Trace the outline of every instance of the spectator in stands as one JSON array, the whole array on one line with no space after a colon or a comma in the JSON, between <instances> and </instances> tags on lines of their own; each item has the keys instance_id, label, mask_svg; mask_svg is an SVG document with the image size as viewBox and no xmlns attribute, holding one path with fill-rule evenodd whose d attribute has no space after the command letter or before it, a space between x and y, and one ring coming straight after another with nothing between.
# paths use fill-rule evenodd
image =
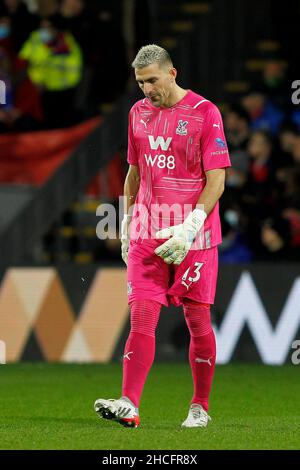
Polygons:
<instances>
[{"instance_id":1,"label":"spectator in stands","mask_svg":"<svg viewBox=\"0 0 300 470\"><path fill-rule=\"evenodd\" d=\"M300 260L300 208L298 205L298 209L296 208L289 208L285 209L282 213L282 216L289 221L291 229L291 246L293 249L293 253L297 256L297 260Z\"/></svg>"},{"instance_id":2,"label":"spectator in stands","mask_svg":"<svg viewBox=\"0 0 300 470\"><path fill-rule=\"evenodd\" d=\"M24 3L19 0L2 0L0 4L0 15L6 15L10 20L10 27L12 43L12 48L16 54L20 49L25 40L27 39L30 33L38 27L38 17L35 15L29 12L27 7Z\"/></svg>"},{"instance_id":3,"label":"spectator in stands","mask_svg":"<svg viewBox=\"0 0 300 470\"><path fill-rule=\"evenodd\" d=\"M247 244L246 237L242 227L243 225L242 218L238 208L233 208L225 211L221 216L223 241L219 248L220 260L221 263L242 263L252 261L253 255Z\"/></svg>"},{"instance_id":4,"label":"spectator in stands","mask_svg":"<svg viewBox=\"0 0 300 470\"><path fill-rule=\"evenodd\" d=\"M250 174L255 182L260 183L267 183L270 173L269 169L272 163L272 139L269 133L263 130L258 130L260 131L253 132L249 141L248 147L248 151L252 161L252 163L250 166Z\"/></svg>"},{"instance_id":5,"label":"spectator in stands","mask_svg":"<svg viewBox=\"0 0 300 470\"><path fill-rule=\"evenodd\" d=\"M294 139L294 143L291 150L292 156L295 164L299 169L300 165L300 132L298 132Z\"/></svg>"},{"instance_id":6,"label":"spectator in stands","mask_svg":"<svg viewBox=\"0 0 300 470\"><path fill-rule=\"evenodd\" d=\"M95 44L96 34L96 25L95 16L93 10L89 9L86 3L82 0L62 0L60 8L60 13L64 19L66 28L73 36L82 49L84 61L90 64L93 62L95 52L99 49L99 44Z\"/></svg>"},{"instance_id":7,"label":"spectator in stands","mask_svg":"<svg viewBox=\"0 0 300 470\"><path fill-rule=\"evenodd\" d=\"M297 254L297 259L300 259L300 133L289 130L290 136L286 135L284 138L284 142L285 148L290 150L293 161L293 163L277 171L277 179L279 179L282 185L281 198L283 210L282 211L282 216L289 220L291 228L291 245L293 248L293 253Z\"/></svg>"},{"instance_id":8,"label":"spectator in stands","mask_svg":"<svg viewBox=\"0 0 300 470\"><path fill-rule=\"evenodd\" d=\"M260 129L268 131L273 135L277 133L282 122L284 118L284 113L278 108L269 101L264 93L261 89L257 88L257 89L250 91L242 100L242 104L248 112L251 118L251 128L254 130L260 130Z\"/></svg>"},{"instance_id":9,"label":"spectator in stands","mask_svg":"<svg viewBox=\"0 0 300 470\"><path fill-rule=\"evenodd\" d=\"M11 27L11 20L7 14L0 11L0 46L2 50L5 50L7 54L11 57L15 56L13 48L12 40Z\"/></svg>"},{"instance_id":10,"label":"spectator in stands","mask_svg":"<svg viewBox=\"0 0 300 470\"><path fill-rule=\"evenodd\" d=\"M241 188L245 182L249 164L249 157L247 151L247 147L250 135L250 118L246 110L241 105L235 104L237 105L230 105L229 109L225 112L224 120L226 135L228 146L230 152L232 167L227 170L226 175L226 184L231 188Z\"/></svg>"},{"instance_id":11,"label":"spectator in stands","mask_svg":"<svg viewBox=\"0 0 300 470\"><path fill-rule=\"evenodd\" d=\"M51 16L59 12L59 1L57 0L36 0L37 6L37 10L40 17L46 17Z\"/></svg>"},{"instance_id":12,"label":"spectator in stands","mask_svg":"<svg viewBox=\"0 0 300 470\"><path fill-rule=\"evenodd\" d=\"M279 133L279 137L280 147L282 151L286 153L291 154L294 148L297 143L297 138L300 134L298 126L295 123L291 122L285 122L281 127Z\"/></svg>"},{"instance_id":13,"label":"spectator in stands","mask_svg":"<svg viewBox=\"0 0 300 470\"><path fill-rule=\"evenodd\" d=\"M299 133L297 126L292 122L285 122L281 127L279 132L278 139L278 143L279 143L275 157L276 157L275 161L277 178L280 180L285 178L286 169L288 169L294 166L294 160L292 154L297 142L297 137Z\"/></svg>"},{"instance_id":14,"label":"spectator in stands","mask_svg":"<svg viewBox=\"0 0 300 470\"><path fill-rule=\"evenodd\" d=\"M13 46L12 40L11 17L0 15L0 79L5 83L6 89L6 103L0 106L0 131L3 132L32 130L40 127L43 116L42 115L41 104L37 90L34 86L24 75L22 71L22 65L18 58Z\"/></svg>"},{"instance_id":15,"label":"spectator in stands","mask_svg":"<svg viewBox=\"0 0 300 470\"><path fill-rule=\"evenodd\" d=\"M224 120L228 145L231 151L238 150L246 150L250 135L250 117L246 110L242 106L238 104L230 104L226 112L225 113Z\"/></svg>"},{"instance_id":16,"label":"spectator in stands","mask_svg":"<svg viewBox=\"0 0 300 470\"><path fill-rule=\"evenodd\" d=\"M261 221L272 213L276 207L278 202L278 191L276 186L275 171L272 158L273 152L273 143L270 135L265 131L255 131L249 140L248 149L250 160L249 170L246 182L241 193L239 202L241 207L241 212L246 216L247 234L250 248L255 251L259 244L257 233L259 233Z\"/></svg>"},{"instance_id":17,"label":"spectator in stands","mask_svg":"<svg viewBox=\"0 0 300 470\"><path fill-rule=\"evenodd\" d=\"M269 218L263 221L261 231L261 250L256 254L256 259L270 261L294 260L295 252L290 248L291 232L291 227L289 221L278 215L277 217Z\"/></svg>"},{"instance_id":18,"label":"spectator in stands","mask_svg":"<svg viewBox=\"0 0 300 470\"><path fill-rule=\"evenodd\" d=\"M288 82L286 74L287 68L287 64L284 60L273 58L274 59L267 60L265 64L263 69L262 86L264 93L271 102L278 108L285 111L289 108L290 104L290 97L287 91L290 87L290 83Z\"/></svg>"},{"instance_id":19,"label":"spectator in stands","mask_svg":"<svg viewBox=\"0 0 300 470\"><path fill-rule=\"evenodd\" d=\"M292 122L296 124L297 128L300 129L300 107L298 104L297 108L295 105L294 108L296 108L291 113L291 118Z\"/></svg>"},{"instance_id":20,"label":"spectator in stands","mask_svg":"<svg viewBox=\"0 0 300 470\"><path fill-rule=\"evenodd\" d=\"M5 103L0 104L0 132L5 132L6 130L15 119L15 111L13 105L13 98L11 73L11 66L9 57L4 48L0 48L0 80L5 83ZM0 38L3 25L0 18Z\"/></svg>"},{"instance_id":21,"label":"spectator in stands","mask_svg":"<svg viewBox=\"0 0 300 470\"><path fill-rule=\"evenodd\" d=\"M284 183L284 187L282 193L282 197L284 204L286 208L295 208L300 211L300 135L297 135L294 141L293 145L291 149L291 153L293 160L293 164L283 170L281 170L280 175L276 175L282 179L280 181Z\"/></svg>"},{"instance_id":22,"label":"spectator in stands","mask_svg":"<svg viewBox=\"0 0 300 470\"><path fill-rule=\"evenodd\" d=\"M253 133L249 141L248 147L248 151L250 159L250 163L248 175L244 190L245 196L252 200L254 205L260 211L265 209L266 204L270 203L270 199L275 178L275 170L272 157L273 151L273 144L272 139L269 133L262 130L260 130Z\"/></svg>"},{"instance_id":23,"label":"spectator in stands","mask_svg":"<svg viewBox=\"0 0 300 470\"><path fill-rule=\"evenodd\" d=\"M20 57L27 62L29 76L31 81L38 86L42 94L43 108L46 126L48 128L55 128L66 127L74 124L80 119L75 108L75 95L82 76L82 55L81 50L74 38L65 28L64 21L60 15L54 15L41 20L40 29L33 32L23 46L20 52Z\"/></svg>"}]
</instances>

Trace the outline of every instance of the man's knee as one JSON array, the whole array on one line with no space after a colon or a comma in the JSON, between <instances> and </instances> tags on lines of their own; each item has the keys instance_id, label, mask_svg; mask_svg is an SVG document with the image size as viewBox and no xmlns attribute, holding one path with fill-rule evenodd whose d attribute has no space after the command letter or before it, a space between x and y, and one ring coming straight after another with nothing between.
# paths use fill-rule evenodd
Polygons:
<instances>
[{"instance_id":1,"label":"man's knee","mask_svg":"<svg viewBox=\"0 0 300 470\"><path fill-rule=\"evenodd\" d=\"M155 332L159 318L161 308L161 304L155 301L149 300L135 300L130 304L131 314L131 332L139 333L150 336L155 336Z\"/></svg>"},{"instance_id":2,"label":"man's knee","mask_svg":"<svg viewBox=\"0 0 300 470\"><path fill-rule=\"evenodd\" d=\"M211 333L212 329L210 311L210 304L203 303L195 301L191 299L187 299L183 303L183 307L185 319L189 330L191 335L195 337L199 336L203 336Z\"/></svg>"}]
</instances>

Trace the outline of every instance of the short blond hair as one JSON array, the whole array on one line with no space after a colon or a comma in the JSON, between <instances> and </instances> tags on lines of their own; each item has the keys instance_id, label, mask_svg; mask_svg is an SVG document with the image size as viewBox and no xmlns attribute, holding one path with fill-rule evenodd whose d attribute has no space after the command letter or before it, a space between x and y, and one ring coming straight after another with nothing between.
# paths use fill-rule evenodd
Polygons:
<instances>
[{"instance_id":1,"label":"short blond hair","mask_svg":"<svg viewBox=\"0 0 300 470\"><path fill-rule=\"evenodd\" d=\"M131 64L133 68L137 69L141 69L155 63L159 64L161 66L168 66L173 67L173 63L169 54L165 49L155 44L152 44L141 47L134 60Z\"/></svg>"}]
</instances>

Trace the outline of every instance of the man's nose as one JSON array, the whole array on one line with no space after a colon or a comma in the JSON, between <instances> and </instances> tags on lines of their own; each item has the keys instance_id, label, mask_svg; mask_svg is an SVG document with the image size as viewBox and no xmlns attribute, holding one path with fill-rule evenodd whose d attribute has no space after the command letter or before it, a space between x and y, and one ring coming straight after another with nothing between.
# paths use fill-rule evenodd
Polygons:
<instances>
[{"instance_id":1,"label":"man's nose","mask_svg":"<svg viewBox=\"0 0 300 470\"><path fill-rule=\"evenodd\" d=\"M145 83L144 86L144 91L145 95L150 96L148 95L152 92L153 88L152 84L148 83Z\"/></svg>"}]
</instances>

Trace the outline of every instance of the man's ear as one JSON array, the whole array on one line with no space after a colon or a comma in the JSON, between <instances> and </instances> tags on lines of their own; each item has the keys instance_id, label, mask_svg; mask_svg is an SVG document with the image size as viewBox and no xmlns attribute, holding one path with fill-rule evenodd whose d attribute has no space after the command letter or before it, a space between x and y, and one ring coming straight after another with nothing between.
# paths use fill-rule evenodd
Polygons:
<instances>
[{"instance_id":1,"label":"man's ear","mask_svg":"<svg viewBox=\"0 0 300 470\"><path fill-rule=\"evenodd\" d=\"M175 68L171 68L169 71L170 77L172 80L173 82L176 79L177 75L177 70Z\"/></svg>"}]
</instances>

